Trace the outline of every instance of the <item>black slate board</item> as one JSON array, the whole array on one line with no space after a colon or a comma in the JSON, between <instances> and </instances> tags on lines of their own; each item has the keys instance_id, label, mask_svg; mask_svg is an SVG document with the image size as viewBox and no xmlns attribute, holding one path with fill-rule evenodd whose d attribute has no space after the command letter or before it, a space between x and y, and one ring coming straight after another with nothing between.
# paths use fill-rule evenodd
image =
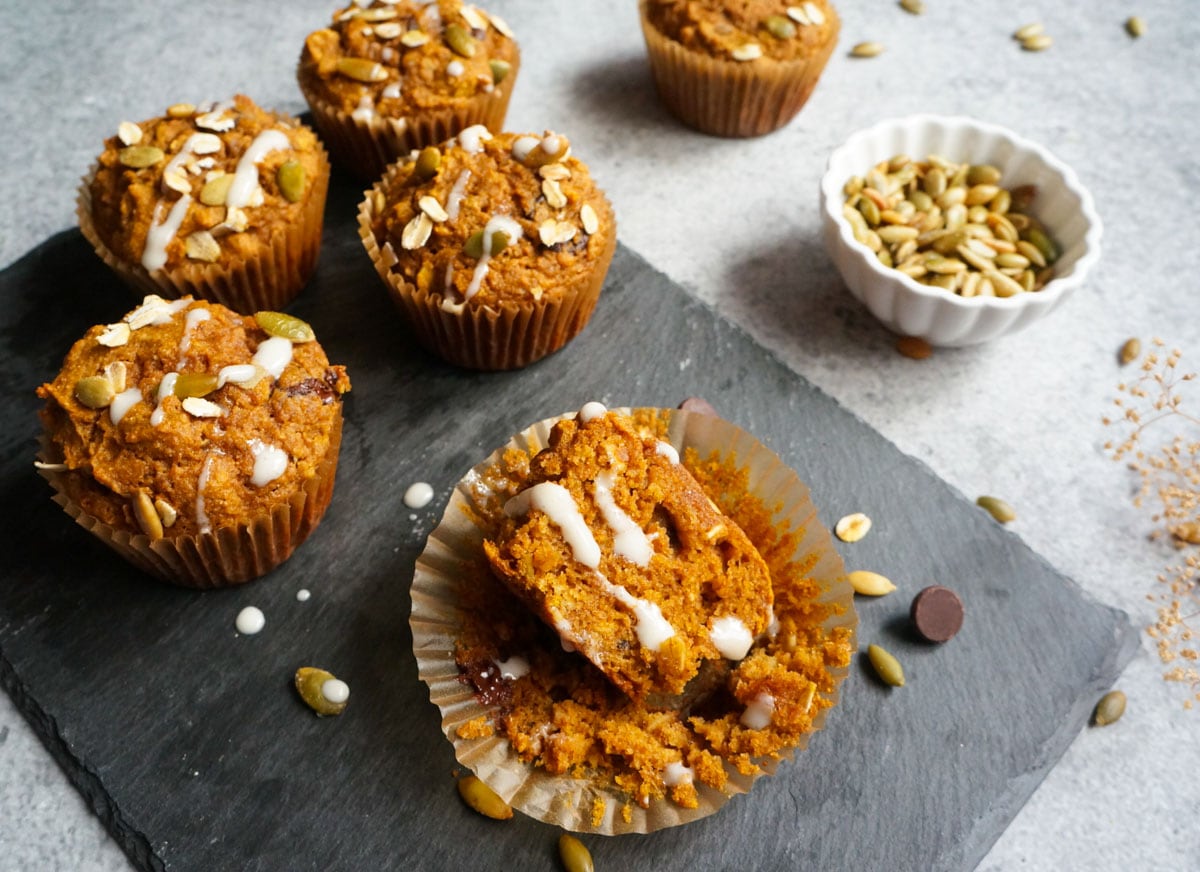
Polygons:
<instances>
[{"instance_id":1,"label":"black slate board","mask_svg":"<svg viewBox=\"0 0 1200 872\"><path fill-rule=\"evenodd\" d=\"M0 529L6 569L0 588L0 678L22 711L136 865L145 869L556 869L556 829L521 817L500 825L465 810L452 786L454 760L411 654L408 587L416 557L459 476L524 425L597 399L612 405L672 405L698 394L779 453L808 482L825 524L860 509L876 520L869 537L842 550L853 568L878 568L903 585L887 599L859 603L861 642L881 641L904 661L909 685L892 691L873 678L863 658L842 687L842 702L805 753L706 820L648 836L587 839L599 869L964 869L973 868L1086 722L1091 706L1132 655L1137 641L1125 615L1096 603L987 515L626 248L619 248L594 320L566 350L522 372L477 375L452 369L416 349L363 255L351 221L359 189L335 183L319 273L291 311L313 323L332 360L347 365L353 379L336 491L323 525L284 568L241 589L202 594L166 587L140 575L68 521L32 467L37 426L34 386L53 375L68 347L90 324L116 320L133 302L73 230L55 236L0 274L2 490L7 519ZM905 617L912 594L934 580L956 588L969 610L963 633L943 647L926 646L910 635ZM340 719L316 719L289 687L300 665L322 665L350 682L352 703ZM268 626L256 637L238 637L233 618L250 603L264 609ZM433 483L435 502L414 514L399 499L410 482Z\"/></svg>"}]
</instances>

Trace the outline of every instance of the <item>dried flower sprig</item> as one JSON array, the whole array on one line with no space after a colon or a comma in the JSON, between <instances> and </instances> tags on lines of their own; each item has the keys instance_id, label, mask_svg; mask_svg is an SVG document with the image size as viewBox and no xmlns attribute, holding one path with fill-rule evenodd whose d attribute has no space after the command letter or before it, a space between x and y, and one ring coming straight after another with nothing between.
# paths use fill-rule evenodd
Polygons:
<instances>
[{"instance_id":1,"label":"dried flower sprig","mask_svg":"<svg viewBox=\"0 0 1200 872\"><path fill-rule=\"evenodd\" d=\"M1198 630L1189 622L1200 620L1200 554L1192 546L1200 545L1200 418L1184 410L1181 386L1196 379L1196 373L1181 373L1179 365L1182 354L1177 348L1165 353L1164 343L1156 339L1140 365L1140 375L1135 381L1118 385L1120 395L1114 402L1120 416L1104 418L1104 425L1126 430L1123 440L1104 444L1114 460L1126 460L1141 482L1133 503L1141 507L1149 496L1160 508L1151 517L1159 526L1154 535L1169 535L1176 547L1190 551L1180 563L1167 566L1157 580L1162 586L1146 597L1157 605L1157 620L1146 632L1155 639L1161 662L1172 666L1164 675L1165 680L1187 684L1194 697L1184 701L1187 709L1200 699L1200 652L1196 643Z\"/></svg>"}]
</instances>

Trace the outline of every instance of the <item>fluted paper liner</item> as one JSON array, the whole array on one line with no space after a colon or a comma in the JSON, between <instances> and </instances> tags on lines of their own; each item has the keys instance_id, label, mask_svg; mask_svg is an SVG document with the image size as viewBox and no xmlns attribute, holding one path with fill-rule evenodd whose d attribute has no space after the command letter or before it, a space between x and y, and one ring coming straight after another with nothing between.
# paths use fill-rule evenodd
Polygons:
<instances>
[{"instance_id":1,"label":"fluted paper liner","mask_svg":"<svg viewBox=\"0 0 1200 872\"><path fill-rule=\"evenodd\" d=\"M713 57L687 48L658 31L646 16L645 0L641 0L640 9L642 26L653 75L662 101L680 121L703 132L726 137L752 137L766 134L783 126L795 117L810 97L836 45L840 22L832 8L826 13L832 32L828 41L806 57L783 62L766 56L747 62Z\"/></svg>"},{"instance_id":2,"label":"fluted paper liner","mask_svg":"<svg viewBox=\"0 0 1200 872\"><path fill-rule=\"evenodd\" d=\"M616 247L616 221L611 205L606 198L600 220L606 234L606 247L589 270L572 283L564 283L546 291L540 300L504 301L495 306L473 302L454 312L442 309L443 295L423 291L391 269L392 263L373 233L376 192L382 192L403 164L398 162L369 190L360 205L358 216L360 238L376 270L392 298L412 326L417 340L428 350L451 363L469 369L496 371L522 368L562 348L586 326L594 310Z\"/></svg>"},{"instance_id":3,"label":"fluted paper liner","mask_svg":"<svg viewBox=\"0 0 1200 872\"><path fill-rule=\"evenodd\" d=\"M645 810L616 788L566 775L554 775L521 761L502 734L466 740L456 733L458 726L491 713L461 679L455 659L455 643L461 632L461 618L455 595L457 582L491 572L482 548L484 532L467 509L476 506L489 469L495 467L506 450L513 448L533 453L546 446L552 426L567 415L542 420L516 436L473 469L456 485L441 521L431 533L417 562L411 591L412 611L410 620L419 675L428 686L431 700L441 711L443 732L453 744L456 757L516 809L534 818L569 830L602 834L645 833L698 820L719 810L732 796L749 791L757 776L744 776L727 764L728 781L724 793L696 782L700 806L686 809L667 799L654 801ZM776 454L735 425L708 415L671 410L667 439L681 454L693 447L703 459L715 452L748 471L749 491L769 507L780 506L773 519L776 529L803 531L794 553L798 557L817 556L806 576L817 583L822 592L817 601L832 608L822 627L827 635L839 626L853 631L857 624L852 591L829 533L819 522L807 488ZM793 750L781 752L781 760L806 747L809 736L823 727L828 708L814 718L812 732L801 737ZM849 670L845 667L828 669L835 683L830 708L837 703L838 686ZM591 813L594 799L604 800L604 819L594 826ZM774 773L778 760L756 760L766 774ZM628 805L632 812L631 821L624 821L620 810Z\"/></svg>"},{"instance_id":4,"label":"fluted paper liner","mask_svg":"<svg viewBox=\"0 0 1200 872\"><path fill-rule=\"evenodd\" d=\"M502 130L520 64L519 49L515 53L509 74L491 92L481 93L450 107L436 110L422 109L407 117L399 119L372 114L368 117L355 117L322 97L315 64L307 58L307 48L303 53L297 72L298 84L311 110L314 123L331 154L335 165L363 181L372 182L381 177L390 163L416 149L441 143L468 127L481 123L493 132Z\"/></svg>"},{"instance_id":5,"label":"fluted paper liner","mask_svg":"<svg viewBox=\"0 0 1200 872\"><path fill-rule=\"evenodd\" d=\"M318 525L332 497L341 440L342 416L337 414L328 449L313 475L302 482L296 493L269 513L234 526L215 528L211 532L152 540L144 534L114 528L86 512L71 496L71 477L82 473L39 467L39 472L55 490L54 500L81 526L140 569L162 580L185 588L212 589L233 586L261 577L281 565ZM45 434L40 439L39 461L53 464L61 460L57 449Z\"/></svg>"},{"instance_id":6,"label":"fluted paper liner","mask_svg":"<svg viewBox=\"0 0 1200 872\"><path fill-rule=\"evenodd\" d=\"M307 283L316 267L322 238L324 213L330 173L328 156L318 140L317 146L320 169L316 175L313 191L300 215L294 220L273 227L268 242L255 258L245 259L223 254L221 262L208 263L186 260L173 267L149 271L138 262L129 262L112 252L93 224L91 185L98 167L95 163L79 187L76 212L81 230L100 258L135 292L139 300L149 293L173 299L188 296L219 303L242 314L282 309L295 298ZM295 126L302 126L298 120L276 113L279 119Z\"/></svg>"}]
</instances>

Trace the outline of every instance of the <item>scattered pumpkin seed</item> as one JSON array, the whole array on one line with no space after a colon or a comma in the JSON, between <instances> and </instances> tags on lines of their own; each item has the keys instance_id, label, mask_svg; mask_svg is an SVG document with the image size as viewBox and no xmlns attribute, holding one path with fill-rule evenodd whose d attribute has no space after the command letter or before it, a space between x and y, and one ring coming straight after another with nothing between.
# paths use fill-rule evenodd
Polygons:
<instances>
[{"instance_id":1,"label":"scattered pumpkin seed","mask_svg":"<svg viewBox=\"0 0 1200 872\"><path fill-rule=\"evenodd\" d=\"M294 675L294 684L303 701L319 716L336 716L343 712L347 705L348 697L336 692L344 687L344 683L340 682L328 671L313 667L300 667ZM338 682L331 686L329 682ZM327 689L335 692L326 693Z\"/></svg>"},{"instance_id":2,"label":"scattered pumpkin seed","mask_svg":"<svg viewBox=\"0 0 1200 872\"><path fill-rule=\"evenodd\" d=\"M563 833L560 837L558 843L559 854L565 872L594 872L594 864L592 856L584 844L577 838L567 833Z\"/></svg>"},{"instance_id":3,"label":"scattered pumpkin seed","mask_svg":"<svg viewBox=\"0 0 1200 872\"><path fill-rule=\"evenodd\" d=\"M459 794L469 807L487 817L498 820L506 820L512 818L513 814L512 808L498 796L495 792L476 776L471 775L458 780L457 787Z\"/></svg>"},{"instance_id":4,"label":"scattered pumpkin seed","mask_svg":"<svg viewBox=\"0 0 1200 872\"><path fill-rule=\"evenodd\" d=\"M1042 33L1022 40L1021 45L1022 49L1028 51L1033 52L1045 50L1052 46L1054 40L1049 35Z\"/></svg>"},{"instance_id":5,"label":"scattered pumpkin seed","mask_svg":"<svg viewBox=\"0 0 1200 872\"><path fill-rule=\"evenodd\" d=\"M163 538L163 524L151 498L145 491L140 489L133 495L133 513L138 526L146 536L152 540L157 540Z\"/></svg>"},{"instance_id":6,"label":"scattered pumpkin seed","mask_svg":"<svg viewBox=\"0 0 1200 872\"><path fill-rule=\"evenodd\" d=\"M880 574L870 571L858 570L848 574L847 578L856 593L866 596L878 597L886 595L896 590L896 586L891 580Z\"/></svg>"},{"instance_id":7,"label":"scattered pumpkin seed","mask_svg":"<svg viewBox=\"0 0 1200 872\"><path fill-rule=\"evenodd\" d=\"M440 151L434 146L427 146L420 151L415 161L412 173L410 178L418 184L429 180L436 176L439 170L441 161Z\"/></svg>"},{"instance_id":8,"label":"scattered pumpkin seed","mask_svg":"<svg viewBox=\"0 0 1200 872\"><path fill-rule=\"evenodd\" d=\"M372 83L384 81L388 78L388 73L382 65L369 59L343 56L337 59L335 68L338 73L354 80L366 83Z\"/></svg>"},{"instance_id":9,"label":"scattered pumpkin seed","mask_svg":"<svg viewBox=\"0 0 1200 872\"><path fill-rule=\"evenodd\" d=\"M1001 498L985 495L977 498L976 504L985 510L998 522L1004 524L1014 521L1017 517L1014 508Z\"/></svg>"},{"instance_id":10,"label":"scattered pumpkin seed","mask_svg":"<svg viewBox=\"0 0 1200 872\"><path fill-rule=\"evenodd\" d=\"M835 535L844 542L852 543L861 540L869 531L872 525L871 519L864 513L859 512L845 515L835 524Z\"/></svg>"},{"instance_id":11,"label":"scattered pumpkin seed","mask_svg":"<svg viewBox=\"0 0 1200 872\"><path fill-rule=\"evenodd\" d=\"M767 18L764 23L765 27L771 35L781 40L788 40L796 36L797 29L794 23L784 16L778 15L772 15Z\"/></svg>"},{"instance_id":12,"label":"scattered pumpkin seed","mask_svg":"<svg viewBox=\"0 0 1200 872\"><path fill-rule=\"evenodd\" d=\"M853 46L850 52L851 56L862 58L868 58L877 56L884 51L884 44L874 41L861 42Z\"/></svg>"},{"instance_id":13,"label":"scattered pumpkin seed","mask_svg":"<svg viewBox=\"0 0 1200 872\"><path fill-rule=\"evenodd\" d=\"M284 313L271 311L260 311L255 313L254 318L259 327L270 335L287 339L296 344L306 343L315 340L314 332L308 323L298 318Z\"/></svg>"},{"instance_id":14,"label":"scattered pumpkin seed","mask_svg":"<svg viewBox=\"0 0 1200 872\"><path fill-rule=\"evenodd\" d=\"M919 337L905 336L897 339L896 344L896 349L900 354L915 360L923 360L931 356L933 352L932 346L925 340Z\"/></svg>"},{"instance_id":15,"label":"scattered pumpkin seed","mask_svg":"<svg viewBox=\"0 0 1200 872\"><path fill-rule=\"evenodd\" d=\"M415 48L426 44L431 41L429 35L418 29L409 30L402 34L399 41L405 46L411 48Z\"/></svg>"},{"instance_id":16,"label":"scattered pumpkin seed","mask_svg":"<svg viewBox=\"0 0 1200 872\"><path fill-rule=\"evenodd\" d=\"M1044 31L1044 25L1040 22L1033 22L1022 26L1015 31L1013 35L1014 39L1020 41L1024 41L1033 37L1041 35Z\"/></svg>"},{"instance_id":17,"label":"scattered pumpkin seed","mask_svg":"<svg viewBox=\"0 0 1200 872\"><path fill-rule=\"evenodd\" d=\"M899 4L902 9L907 12L914 15L920 15L925 13L925 6L922 0L899 0Z\"/></svg>"},{"instance_id":18,"label":"scattered pumpkin seed","mask_svg":"<svg viewBox=\"0 0 1200 872\"><path fill-rule=\"evenodd\" d=\"M297 203L303 196L306 179L306 172L304 167L299 161L291 160L282 164L277 170L276 179L281 193L288 202Z\"/></svg>"},{"instance_id":19,"label":"scattered pumpkin seed","mask_svg":"<svg viewBox=\"0 0 1200 872\"><path fill-rule=\"evenodd\" d=\"M1140 357L1141 351L1141 343L1139 339L1135 337L1127 340L1121 347L1119 354L1119 360L1122 365L1127 365L1135 361Z\"/></svg>"},{"instance_id":20,"label":"scattered pumpkin seed","mask_svg":"<svg viewBox=\"0 0 1200 872\"><path fill-rule=\"evenodd\" d=\"M202 204L209 206L221 206L225 205L228 192L235 177L231 172L207 179L200 192L199 197Z\"/></svg>"},{"instance_id":21,"label":"scattered pumpkin seed","mask_svg":"<svg viewBox=\"0 0 1200 872\"><path fill-rule=\"evenodd\" d=\"M154 146L132 145L121 149L118 153L119 162L126 167L134 169L146 168L157 164L163 160L164 156L163 150Z\"/></svg>"},{"instance_id":22,"label":"scattered pumpkin seed","mask_svg":"<svg viewBox=\"0 0 1200 872\"><path fill-rule=\"evenodd\" d=\"M473 58L476 52L476 41L465 28L456 23L451 23L446 27L444 35L447 45L457 54L466 58Z\"/></svg>"},{"instance_id":23,"label":"scattered pumpkin seed","mask_svg":"<svg viewBox=\"0 0 1200 872\"><path fill-rule=\"evenodd\" d=\"M76 384L74 394L76 399L84 406L91 409L101 409L107 407L112 401L115 395L112 385L108 378L104 376L88 376L80 379Z\"/></svg>"},{"instance_id":24,"label":"scattered pumpkin seed","mask_svg":"<svg viewBox=\"0 0 1200 872\"><path fill-rule=\"evenodd\" d=\"M1141 37L1145 31L1145 22L1140 16L1132 16L1125 21L1125 29L1130 36L1136 38Z\"/></svg>"},{"instance_id":25,"label":"scattered pumpkin seed","mask_svg":"<svg viewBox=\"0 0 1200 872\"><path fill-rule=\"evenodd\" d=\"M489 65L492 75L494 84L498 85L507 78L511 71L511 63L500 59L490 59Z\"/></svg>"},{"instance_id":26,"label":"scattered pumpkin seed","mask_svg":"<svg viewBox=\"0 0 1200 872\"><path fill-rule=\"evenodd\" d=\"M890 653L880 646L871 643L868 647L868 657L879 678L889 685L896 687L904 687L905 681L902 667L898 660Z\"/></svg>"},{"instance_id":27,"label":"scattered pumpkin seed","mask_svg":"<svg viewBox=\"0 0 1200 872\"><path fill-rule=\"evenodd\" d=\"M1119 690L1111 690L1100 699L1095 708L1093 718L1095 725L1100 726L1105 726L1119 720L1124 713L1127 701L1124 693Z\"/></svg>"},{"instance_id":28,"label":"scattered pumpkin seed","mask_svg":"<svg viewBox=\"0 0 1200 872\"><path fill-rule=\"evenodd\" d=\"M177 398L184 399L190 397L205 397L219 387L219 379L217 375L213 374L197 372L180 373L175 381L173 393Z\"/></svg>"},{"instance_id":29,"label":"scattered pumpkin seed","mask_svg":"<svg viewBox=\"0 0 1200 872\"><path fill-rule=\"evenodd\" d=\"M1030 227L1026 232L1026 238L1031 243L1041 252L1047 264L1052 264L1057 260L1060 254L1057 244L1047 235L1041 230L1036 227Z\"/></svg>"}]
</instances>

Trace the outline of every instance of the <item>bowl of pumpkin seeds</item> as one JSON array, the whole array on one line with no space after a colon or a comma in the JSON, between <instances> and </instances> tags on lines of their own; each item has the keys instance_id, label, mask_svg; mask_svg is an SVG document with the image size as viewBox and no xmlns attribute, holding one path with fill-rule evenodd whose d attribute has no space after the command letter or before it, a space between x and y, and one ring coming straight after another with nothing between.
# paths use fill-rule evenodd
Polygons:
<instances>
[{"instance_id":1,"label":"bowl of pumpkin seeds","mask_svg":"<svg viewBox=\"0 0 1200 872\"><path fill-rule=\"evenodd\" d=\"M852 135L829 159L819 189L825 245L849 290L890 330L944 347L975 345L1022 329L1055 309L1080 286L1100 255L1101 223L1091 196L1072 169L1041 146L1002 127L961 116L918 115L887 120Z\"/></svg>"}]
</instances>

